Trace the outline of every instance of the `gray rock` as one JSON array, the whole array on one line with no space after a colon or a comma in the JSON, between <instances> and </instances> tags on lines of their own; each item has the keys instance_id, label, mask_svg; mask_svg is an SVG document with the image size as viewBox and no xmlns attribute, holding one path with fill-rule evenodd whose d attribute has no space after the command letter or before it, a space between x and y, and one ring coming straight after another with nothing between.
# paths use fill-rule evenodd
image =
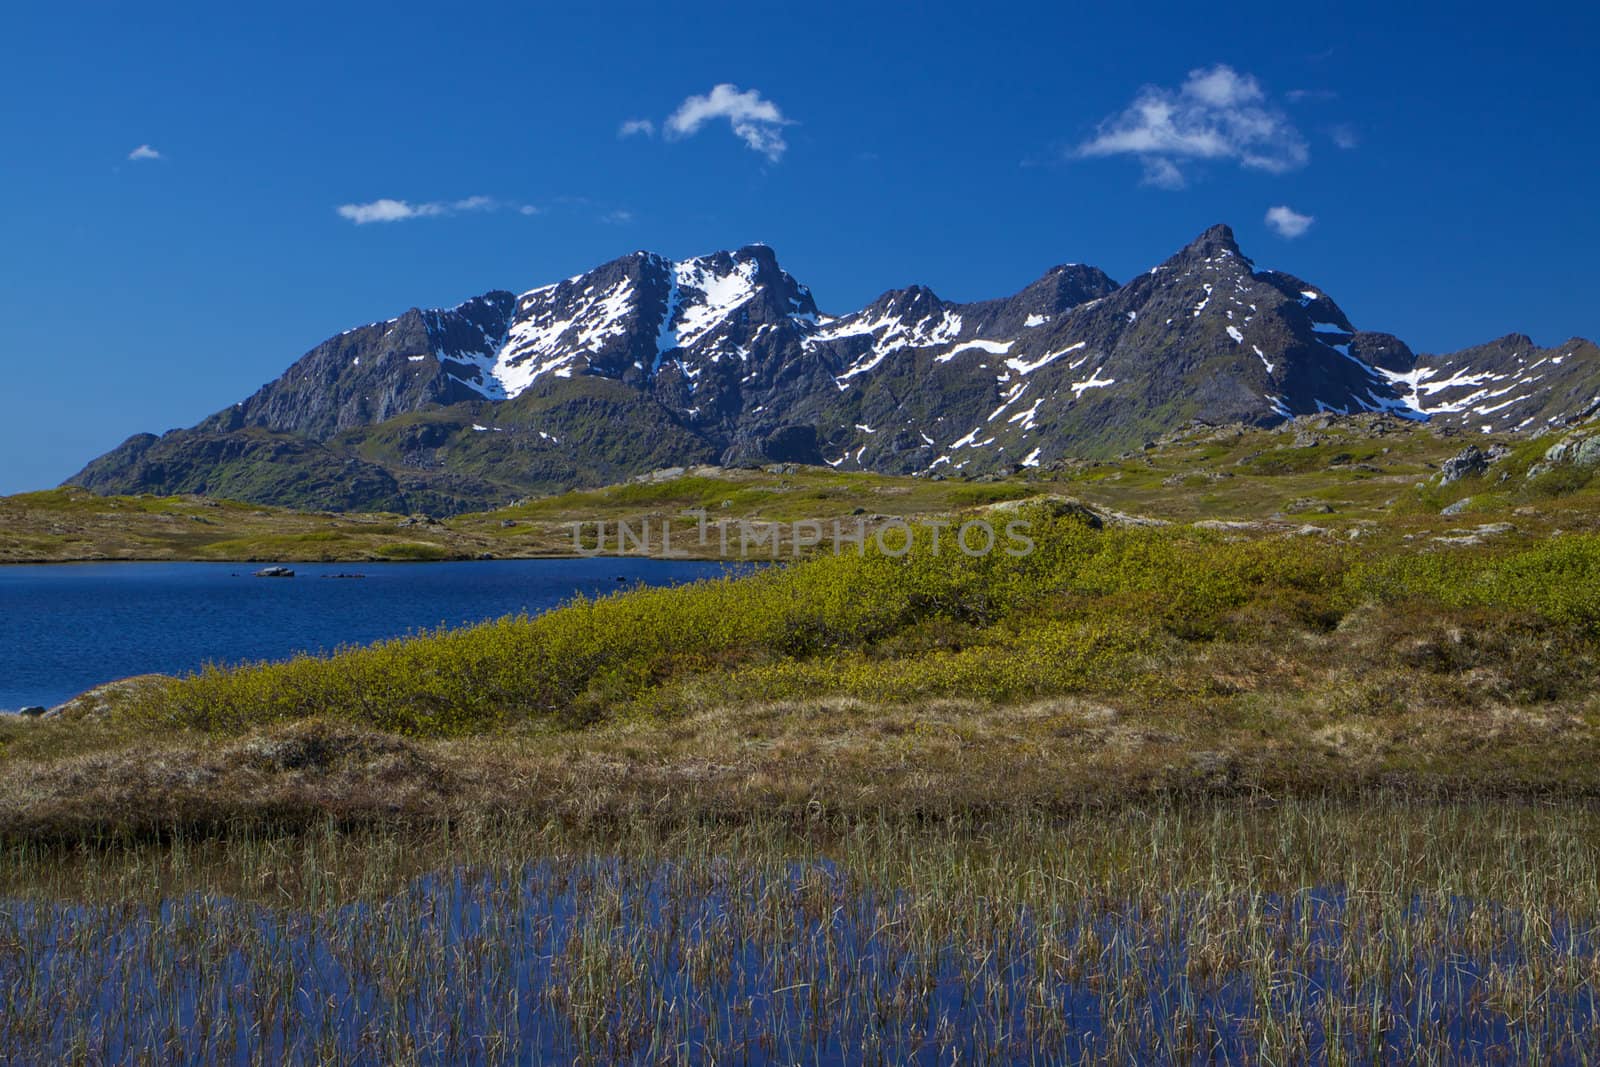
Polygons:
<instances>
[{"instance_id":1,"label":"gray rock","mask_svg":"<svg viewBox=\"0 0 1600 1067\"><path fill-rule=\"evenodd\" d=\"M1099 512L1075 499L1058 496L1044 496L999 502L983 509L992 513L1014 512L1030 508L1041 508L1052 518L1073 517L1093 529L1103 529L1106 518Z\"/></svg>"},{"instance_id":2,"label":"gray rock","mask_svg":"<svg viewBox=\"0 0 1600 1067\"><path fill-rule=\"evenodd\" d=\"M271 566L254 572L254 576L260 578L291 578L295 577L295 571L287 567L281 566Z\"/></svg>"},{"instance_id":3,"label":"gray rock","mask_svg":"<svg viewBox=\"0 0 1600 1067\"><path fill-rule=\"evenodd\" d=\"M39 706L27 706L20 709L18 713L22 716L32 718L42 717L46 712L46 708Z\"/></svg>"},{"instance_id":4,"label":"gray rock","mask_svg":"<svg viewBox=\"0 0 1600 1067\"><path fill-rule=\"evenodd\" d=\"M1452 516L1460 514L1468 509L1472 503L1474 498L1470 497L1465 497L1443 508L1440 513L1442 515Z\"/></svg>"},{"instance_id":5,"label":"gray rock","mask_svg":"<svg viewBox=\"0 0 1600 1067\"><path fill-rule=\"evenodd\" d=\"M1490 455L1475 445L1469 446L1443 463L1438 476L1439 485L1447 485L1468 477L1480 476L1487 471L1491 460Z\"/></svg>"},{"instance_id":6,"label":"gray rock","mask_svg":"<svg viewBox=\"0 0 1600 1067\"><path fill-rule=\"evenodd\" d=\"M1569 465L1584 469L1600 468L1600 436L1573 435L1558 442L1544 453L1544 463L1537 466L1549 469L1544 465ZM1530 475L1535 472L1530 469Z\"/></svg>"}]
</instances>

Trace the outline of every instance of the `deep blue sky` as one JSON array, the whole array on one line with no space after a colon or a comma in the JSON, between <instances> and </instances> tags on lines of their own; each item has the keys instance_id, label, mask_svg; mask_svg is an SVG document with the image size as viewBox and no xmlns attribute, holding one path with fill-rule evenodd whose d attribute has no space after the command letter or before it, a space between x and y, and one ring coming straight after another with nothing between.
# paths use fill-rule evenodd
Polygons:
<instances>
[{"instance_id":1,"label":"deep blue sky","mask_svg":"<svg viewBox=\"0 0 1600 1067\"><path fill-rule=\"evenodd\" d=\"M640 247L679 257L764 240L831 312L853 309L889 287L920 281L953 300L1011 293L1059 261L1091 262L1123 280L1161 260L1212 222L1229 221L1258 265L1288 269L1329 290L1360 327L1395 331L1421 350L1448 350L1518 330L1545 344L1598 332L1600 99L1594 7L1447 6L1427 14L1276 3L1250 10L1209 4L702 4L660 6L496 4L469 16L446 4L284 5L11 4L0 17L0 351L0 493L51 485L133 432L187 425L249 393L327 335L416 306L450 305L489 288L532 288ZM1315 221L1291 240L1265 222L1279 205ZM383 199L404 201L419 218L358 223L347 217L401 212ZM649 120L655 133L618 136L627 120Z\"/></svg>"}]
</instances>

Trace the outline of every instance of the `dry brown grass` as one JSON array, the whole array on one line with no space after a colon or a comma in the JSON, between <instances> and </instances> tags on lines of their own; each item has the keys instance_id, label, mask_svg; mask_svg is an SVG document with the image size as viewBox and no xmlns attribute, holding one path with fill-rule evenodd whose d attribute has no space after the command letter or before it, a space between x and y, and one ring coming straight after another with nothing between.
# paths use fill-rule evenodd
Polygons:
<instances>
[{"instance_id":1,"label":"dry brown grass","mask_svg":"<svg viewBox=\"0 0 1600 1067\"><path fill-rule=\"evenodd\" d=\"M964 818L988 813L1063 811L1168 796L1353 795L1374 786L1426 794L1592 796L1600 793L1600 717L1588 701L1526 708L1500 704L1469 707L1425 706L1366 716L1335 708L1340 692L1292 704L1245 693L1193 703L1069 697L1009 706L948 699L917 706L880 706L846 698L711 708L674 719L636 718L571 732L522 730L455 740L409 740L344 722L310 719L226 739L191 732L158 737L85 723L43 722L22 728L29 734L0 765L0 823L11 836L76 837L333 819L364 823L501 811L579 825L637 818L662 819Z\"/></svg>"}]
</instances>

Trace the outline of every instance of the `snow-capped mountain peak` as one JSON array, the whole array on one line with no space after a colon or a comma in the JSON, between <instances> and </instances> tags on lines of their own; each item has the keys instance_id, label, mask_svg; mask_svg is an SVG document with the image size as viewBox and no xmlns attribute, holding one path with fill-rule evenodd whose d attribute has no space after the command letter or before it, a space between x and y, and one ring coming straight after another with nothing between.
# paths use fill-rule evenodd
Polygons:
<instances>
[{"instance_id":1,"label":"snow-capped mountain peak","mask_svg":"<svg viewBox=\"0 0 1600 1067\"><path fill-rule=\"evenodd\" d=\"M563 281L528 290L511 302L499 301L500 322L473 315L469 328L463 328L463 308L427 313L439 342L434 353L449 375L486 400L511 400L542 379L589 373L618 378L657 375L672 353L674 364L738 354L753 329L783 325L796 330L816 322L817 310L809 290L781 269L769 247L753 245L731 252L718 252L677 262L643 250Z\"/></svg>"},{"instance_id":2,"label":"snow-capped mountain peak","mask_svg":"<svg viewBox=\"0 0 1600 1067\"><path fill-rule=\"evenodd\" d=\"M509 486L541 490L606 481L677 462L804 462L892 472L982 472L1121 451L1196 419L1269 425L1300 414L1377 412L1495 431L1533 431L1600 412L1600 349L1579 338L1545 350L1520 334L1445 356L1418 355L1391 335L1360 330L1321 286L1280 271L1257 270L1226 227L1217 225L1151 270L1120 286L1094 267L1059 265L1010 297L956 304L919 285L889 291L857 312L821 316L810 291L781 268L772 249L757 244L677 261L642 250L519 295L496 291L441 311L416 310L331 337L253 395L184 432L136 439L84 470L78 483L118 492L165 491L203 482L226 448L262 448L257 431L294 435L334 454L371 433L400 465L371 472L360 499L392 503L404 478L439 493L432 474L467 456L474 484L450 489L450 499L484 505ZM286 472L281 503L301 490Z\"/></svg>"}]
</instances>

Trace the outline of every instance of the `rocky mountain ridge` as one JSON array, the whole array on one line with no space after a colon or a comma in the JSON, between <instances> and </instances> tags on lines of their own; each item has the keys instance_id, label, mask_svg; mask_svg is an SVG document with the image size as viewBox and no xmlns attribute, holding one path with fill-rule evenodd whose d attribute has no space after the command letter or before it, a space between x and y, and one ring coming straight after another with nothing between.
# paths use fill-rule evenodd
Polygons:
<instances>
[{"instance_id":1,"label":"rocky mountain ridge","mask_svg":"<svg viewBox=\"0 0 1600 1067\"><path fill-rule=\"evenodd\" d=\"M639 251L580 275L521 293L494 291L448 309L416 310L330 338L250 397L184 431L134 437L69 480L100 492L196 492L305 507L461 510L581 485L605 483L670 464L796 462L897 473L978 474L1127 450L1195 420L1271 425L1300 414L1378 412L1479 430L1531 432L1580 420L1600 410L1600 350L1586 340L1542 350L1520 334L1444 356L1419 356L1393 335L1359 329L1322 289L1284 272L1258 271L1221 224L1149 271L1121 285L1093 266L1059 265L1010 298L950 303L921 285L886 292L862 310L830 317L764 245L677 261Z\"/></svg>"}]
</instances>

